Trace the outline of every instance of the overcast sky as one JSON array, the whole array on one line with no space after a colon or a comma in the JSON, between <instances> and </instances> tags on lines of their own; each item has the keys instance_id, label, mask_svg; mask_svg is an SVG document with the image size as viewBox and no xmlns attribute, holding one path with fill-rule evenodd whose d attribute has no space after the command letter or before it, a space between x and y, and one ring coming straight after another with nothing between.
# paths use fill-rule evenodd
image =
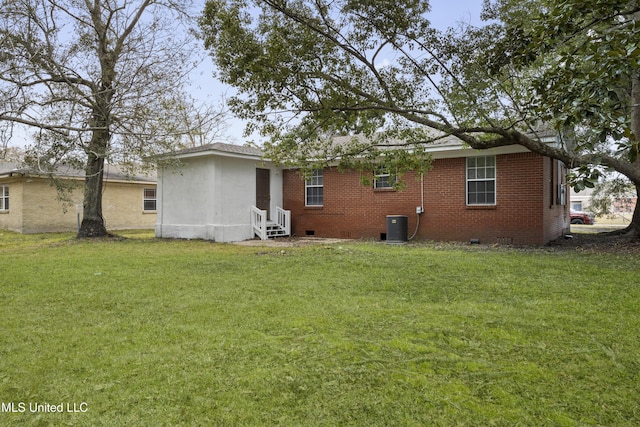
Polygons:
<instances>
[{"instance_id":1,"label":"overcast sky","mask_svg":"<svg viewBox=\"0 0 640 427\"><path fill-rule=\"evenodd\" d=\"M431 8L432 9L430 19L432 25L438 28L444 28L455 25L460 22L476 24L480 24L480 14L482 7L483 0L430 0Z\"/></svg>"}]
</instances>

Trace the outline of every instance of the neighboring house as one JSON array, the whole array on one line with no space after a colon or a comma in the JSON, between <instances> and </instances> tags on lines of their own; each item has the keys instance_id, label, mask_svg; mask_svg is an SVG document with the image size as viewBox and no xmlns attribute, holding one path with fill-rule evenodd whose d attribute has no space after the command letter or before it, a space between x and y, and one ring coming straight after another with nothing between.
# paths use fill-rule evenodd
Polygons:
<instances>
[{"instance_id":1,"label":"neighboring house","mask_svg":"<svg viewBox=\"0 0 640 427\"><path fill-rule=\"evenodd\" d=\"M76 231L82 219L84 172L67 166L59 167L52 176L62 185L72 187L66 202L61 200L51 177L44 173L9 162L0 162L0 228L23 233L70 231ZM156 220L156 176L129 176L112 165L106 165L102 199L105 224L109 230L154 228Z\"/></svg>"},{"instance_id":2,"label":"neighboring house","mask_svg":"<svg viewBox=\"0 0 640 427\"><path fill-rule=\"evenodd\" d=\"M284 230L281 234L308 236L386 240L389 216L405 217L409 235L424 239L527 245L542 245L569 232L570 223L565 167L561 162L529 152L519 145L479 151L467 148L457 139L450 137L430 148L434 167L422 177L411 173L404 175L406 186L403 190L394 190L387 174L377 175L372 186L362 186L359 172L326 168L315 172L306 182L296 169L282 170L263 159L261 150L218 143L179 152L176 156L184 165L180 168L162 170L159 175L157 237L202 238L223 242L249 239L255 236L267 238L268 231L259 225L259 212Z\"/></svg>"},{"instance_id":3,"label":"neighboring house","mask_svg":"<svg viewBox=\"0 0 640 427\"><path fill-rule=\"evenodd\" d=\"M637 197L617 197L609 196L611 199L611 209L610 214L598 219L598 221L627 223L630 222L637 202ZM587 188L577 193L573 188L570 192L571 208L572 211L581 212L590 212L590 208L591 198L593 194L593 189Z\"/></svg>"},{"instance_id":4,"label":"neighboring house","mask_svg":"<svg viewBox=\"0 0 640 427\"><path fill-rule=\"evenodd\" d=\"M571 210L579 212L585 211L589 206L593 190L589 188L586 188L580 192L576 192L572 187L570 190L570 198Z\"/></svg>"},{"instance_id":5,"label":"neighboring house","mask_svg":"<svg viewBox=\"0 0 640 427\"><path fill-rule=\"evenodd\" d=\"M614 214L623 215L627 215L630 220L637 204L637 197L626 197L624 198L614 198L612 202L612 210Z\"/></svg>"},{"instance_id":6,"label":"neighboring house","mask_svg":"<svg viewBox=\"0 0 640 427\"><path fill-rule=\"evenodd\" d=\"M219 143L215 143L178 152L171 156L179 161L179 165L158 165L158 212L155 236L173 238L197 238L225 242L246 240L258 235L265 239L269 235L288 235L288 217L282 209L282 171L270 162L262 159L262 151L255 148Z\"/></svg>"}]
</instances>

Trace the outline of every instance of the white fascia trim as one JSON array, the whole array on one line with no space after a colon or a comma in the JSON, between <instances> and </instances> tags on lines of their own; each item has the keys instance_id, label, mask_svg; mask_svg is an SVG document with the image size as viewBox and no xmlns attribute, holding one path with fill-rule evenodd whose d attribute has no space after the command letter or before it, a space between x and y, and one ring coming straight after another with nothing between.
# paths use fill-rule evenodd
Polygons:
<instances>
[{"instance_id":1,"label":"white fascia trim","mask_svg":"<svg viewBox=\"0 0 640 427\"><path fill-rule=\"evenodd\" d=\"M251 155L247 154L235 153L217 150L207 150L193 153L188 153L174 156L177 159L189 158L206 157L211 156L236 158L250 160L259 161L263 161L267 162L270 161L260 156Z\"/></svg>"},{"instance_id":2,"label":"white fascia trim","mask_svg":"<svg viewBox=\"0 0 640 427\"><path fill-rule=\"evenodd\" d=\"M434 160L438 159L455 158L462 158L478 156L483 156L498 155L520 153L525 153L530 151L521 145L513 145L484 149L474 149L460 145L457 147L434 147L434 150L427 150L432 156Z\"/></svg>"}]
</instances>

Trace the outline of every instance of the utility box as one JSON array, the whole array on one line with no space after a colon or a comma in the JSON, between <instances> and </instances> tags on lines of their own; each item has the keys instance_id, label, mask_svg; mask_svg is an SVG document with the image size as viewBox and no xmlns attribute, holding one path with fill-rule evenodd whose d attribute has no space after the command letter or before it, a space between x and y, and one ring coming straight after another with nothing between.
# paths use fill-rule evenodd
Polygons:
<instances>
[{"instance_id":1,"label":"utility box","mask_svg":"<svg viewBox=\"0 0 640 427\"><path fill-rule=\"evenodd\" d=\"M407 242L408 238L408 217L403 215L389 215L386 217L387 221L387 226L386 243L403 243Z\"/></svg>"}]
</instances>

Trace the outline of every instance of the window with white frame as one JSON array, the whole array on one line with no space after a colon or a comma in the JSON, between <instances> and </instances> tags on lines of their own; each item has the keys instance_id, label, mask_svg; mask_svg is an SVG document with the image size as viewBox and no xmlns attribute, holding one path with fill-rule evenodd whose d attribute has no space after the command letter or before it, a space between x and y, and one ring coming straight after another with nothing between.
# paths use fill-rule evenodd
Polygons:
<instances>
[{"instance_id":1,"label":"window with white frame","mask_svg":"<svg viewBox=\"0 0 640 427\"><path fill-rule=\"evenodd\" d=\"M496 163L495 156L483 156L481 157L468 157L466 163L466 179L467 205L496 205Z\"/></svg>"},{"instance_id":2,"label":"window with white frame","mask_svg":"<svg viewBox=\"0 0 640 427\"><path fill-rule=\"evenodd\" d=\"M9 186L7 185L3 185L1 186L0 187L0 211L8 211L9 209Z\"/></svg>"},{"instance_id":3,"label":"window with white frame","mask_svg":"<svg viewBox=\"0 0 640 427\"><path fill-rule=\"evenodd\" d=\"M323 170L314 170L311 175L309 179L305 183L305 206L323 206Z\"/></svg>"},{"instance_id":4,"label":"window with white frame","mask_svg":"<svg viewBox=\"0 0 640 427\"><path fill-rule=\"evenodd\" d=\"M374 177L374 189L392 189L395 182L395 179L391 177L391 174L385 169L383 168L378 170Z\"/></svg>"},{"instance_id":5,"label":"window with white frame","mask_svg":"<svg viewBox=\"0 0 640 427\"><path fill-rule=\"evenodd\" d=\"M143 211L156 211L156 205L157 207L156 198L156 188L143 188Z\"/></svg>"}]
</instances>

